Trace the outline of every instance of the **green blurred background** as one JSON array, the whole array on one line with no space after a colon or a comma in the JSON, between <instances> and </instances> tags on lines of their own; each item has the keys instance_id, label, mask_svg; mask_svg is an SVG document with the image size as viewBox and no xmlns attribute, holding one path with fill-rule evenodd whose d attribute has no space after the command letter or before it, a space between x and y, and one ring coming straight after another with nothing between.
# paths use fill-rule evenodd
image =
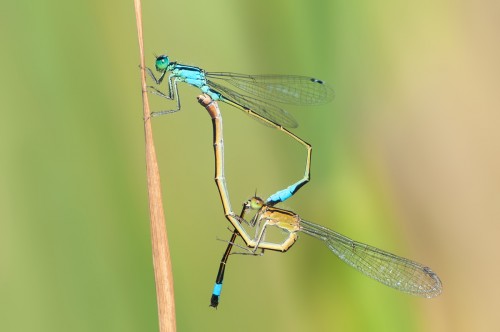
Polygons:
<instances>
[{"instance_id":1,"label":"green blurred background","mask_svg":"<svg viewBox=\"0 0 500 332\"><path fill-rule=\"evenodd\" d=\"M427 264L439 274L444 284L444 294L430 301L398 293L365 277L336 259L320 242L303 236L287 254L269 252L263 257L231 256L221 303L217 311L207 306L224 244L215 238L230 238L213 178L212 127L207 113L196 103L197 89L181 85L183 112L153 120L174 272L178 330L191 331L498 331L499 285L500 148L498 87L500 82L499 7L495 1L317 1L305 0L271 1L177 1L144 1L143 6L147 61L152 67L155 54L168 53L173 60L215 71L312 75L330 83L337 93L334 103L309 109L290 108L301 126L293 132L313 144L312 182L284 205L305 217L356 239ZM0 331L157 331L157 321L148 218L138 52L133 1L5 1L0 19L2 43L0 173ZM243 113L221 104L225 123L226 173L234 210L256 190L264 197L300 178L303 171L305 151L298 144L246 117ZM157 110L171 107L168 102L151 97L152 107Z\"/></svg>"}]
</instances>

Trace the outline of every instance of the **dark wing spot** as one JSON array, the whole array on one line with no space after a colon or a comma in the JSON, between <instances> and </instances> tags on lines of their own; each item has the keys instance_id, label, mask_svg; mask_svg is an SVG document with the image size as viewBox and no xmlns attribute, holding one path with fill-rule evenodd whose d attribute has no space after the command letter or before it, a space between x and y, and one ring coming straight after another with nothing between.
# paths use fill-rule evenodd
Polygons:
<instances>
[{"instance_id":1,"label":"dark wing spot","mask_svg":"<svg viewBox=\"0 0 500 332\"><path fill-rule=\"evenodd\" d=\"M323 84L325 83L321 80L313 78L309 79L312 81L310 82L316 83Z\"/></svg>"}]
</instances>

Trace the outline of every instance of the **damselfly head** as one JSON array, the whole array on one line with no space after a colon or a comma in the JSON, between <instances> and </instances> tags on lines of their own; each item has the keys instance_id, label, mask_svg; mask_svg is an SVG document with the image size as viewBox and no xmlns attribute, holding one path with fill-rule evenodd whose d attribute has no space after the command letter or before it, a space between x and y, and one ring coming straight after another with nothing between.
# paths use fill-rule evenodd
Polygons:
<instances>
[{"instance_id":1,"label":"damselfly head","mask_svg":"<svg viewBox=\"0 0 500 332\"><path fill-rule=\"evenodd\" d=\"M265 203L262 199L256 196L253 196L249 201L249 205L251 209L257 210L261 208Z\"/></svg>"},{"instance_id":2,"label":"damselfly head","mask_svg":"<svg viewBox=\"0 0 500 332\"><path fill-rule=\"evenodd\" d=\"M162 72L163 72L168 69L167 68L170 63L169 59L167 55L161 55L157 57L156 56L155 66L157 71Z\"/></svg>"}]
</instances>

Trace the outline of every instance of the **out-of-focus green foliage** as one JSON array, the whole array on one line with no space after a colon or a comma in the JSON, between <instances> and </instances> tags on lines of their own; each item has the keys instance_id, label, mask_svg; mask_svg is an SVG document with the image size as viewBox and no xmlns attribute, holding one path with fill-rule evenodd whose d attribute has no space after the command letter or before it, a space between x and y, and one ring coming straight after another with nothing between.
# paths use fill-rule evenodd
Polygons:
<instances>
[{"instance_id":1,"label":"out-of-focus green foliage","mask_svg":"<svg viewBox=\"0 0 500 332\"><path fill-rule=\"evenodd\" d=\"M323 79L336 89L335 102L315 108L289 108L301 125L293 132L313 144L312 181L283 205L304 217L354 238L430 265L444 279L445 295L435 300L423 300L404 295L371 281L339 261L322 244L303 236L287 254L269 252L263 257L231 255L219 310L207 307L224 244L215 238L230 238L213 178L212 126L209 117L194 99L200 92L181 84L182 112L154 119L156 145L159 159L175 282L178 331L486 331L485 310L470 310L459 294L486 299L466 287L482 265L463 270L462 262L476 255L462 239L470 234L469 223L493 220L482 206L493 200L495 186L485 180L498 173L498 158L491 149L498 138L489 134L499 116L489 111L488 93L495 76L487 70L499 49L489 48L488 33L497 31L485 10L470 19L480 25L465 32L467 7L443 1L410 4L396 1L365 2L287 0L275 1L144 1L143 8L147 63L153 67L154 54L168 53L172 60L214 71L311 75ZM0 331L157 331L156 304L150 249L137 40L133 2L79 1L19 1L5 2L0 18L2 76L0 80ZM234 210L255 191L264 197L302 177L305 153L300 145L246 117L243 113L221 104L225 124L226 174ZM168 109L175 105L152 95L153 110ZM488 276L482 285L490 299L500 298L487 292ZM483 230L486 242L496 232Z\"/></svg>"}]
</instances>

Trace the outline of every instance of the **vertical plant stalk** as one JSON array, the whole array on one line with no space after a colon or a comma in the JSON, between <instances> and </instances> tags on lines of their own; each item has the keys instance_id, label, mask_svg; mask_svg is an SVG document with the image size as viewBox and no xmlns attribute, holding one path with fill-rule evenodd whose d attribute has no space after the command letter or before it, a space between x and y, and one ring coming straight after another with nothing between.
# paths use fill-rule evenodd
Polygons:
<instances>
[{"instance_id":1,"label":"vertical plant stalk","mask_svg":"<svg viewBox=\"0 0 500 332\"><path fill-rule=\"evenodd\" d=\"M172 268L163 208L160 178L152 132L150 111L146 83L144 52L142 26L142 13L140 0L134 0L140 55L141 81L144 119L146 161L150 217L150 226L151 234L153 263L156 288L159 328L159 332L172 332L176 331L175 307Z\"/></svg>"}]
</instances>

